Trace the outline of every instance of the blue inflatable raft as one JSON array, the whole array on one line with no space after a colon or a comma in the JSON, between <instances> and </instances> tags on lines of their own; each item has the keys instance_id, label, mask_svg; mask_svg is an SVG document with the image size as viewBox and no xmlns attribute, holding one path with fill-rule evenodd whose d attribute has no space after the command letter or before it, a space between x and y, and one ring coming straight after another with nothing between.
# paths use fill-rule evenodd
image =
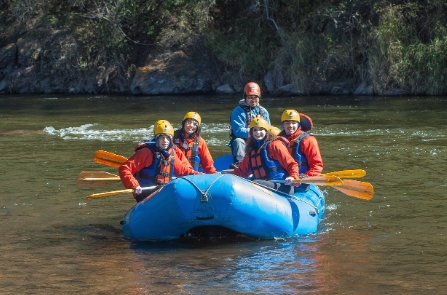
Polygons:
<instances>
[{"instance_id":1,"label":"blue inflatable raft","mask_svg":"<svg viewBox=\"0 0 447 295\"><path fill-rule=\"evenodd\" d=\"M176 239L195 229L210 227L221 227L257 239L266 239L285 238L300 234L306 234L315 232L322 217L325 206L325 199L323 194L315 185L302 185L296 188L293 196L262 187L245 179L229 174L204 174L202 175L191 175L173 180L156 193L137 204L126 214L122 222L124 238L135 240L163 240Z\"/></svg>"}]
</instances>

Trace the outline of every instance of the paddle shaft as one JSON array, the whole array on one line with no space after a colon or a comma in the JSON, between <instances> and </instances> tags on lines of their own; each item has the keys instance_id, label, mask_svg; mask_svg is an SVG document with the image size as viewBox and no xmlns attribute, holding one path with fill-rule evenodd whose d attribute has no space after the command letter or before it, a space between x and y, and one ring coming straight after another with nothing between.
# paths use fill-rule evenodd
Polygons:
<instances>
[{"instance_id":1,"label":"paddle shaft","mask_svg":"<svg viewBox=\"0 0 447 295\"><path fill-rule=\"evenodd\" d=\"M128 192L133 193L134 191L134 189L125 189L123 190L118 190L106 192L93 194L86 197L86 199L100 198L103 197L111 196L119 194L128 193ZM142 190L147 190L156 188L158 186L152 186L148 187L143 187Z\"/></svg>"},{"instance_id":2,"label":"paddle shaft","mask_svg":"<svg viewBox=\"0 0 447 295\"><path fill-rule=\"evenodd\" d=\"M92 178L83 178L83 180L88 181L119 181L120 179L119 177L115 177L103 178L96 178L90 177Z\"/></svg>"},{"instance_id":3,"label":"paddle shaft","mask_svg":"<svg viewBox=\"0 0 447 295\"><path fill-rule=\"evenodd\" d=\"M304 178L300 179L292 180L292 183L302 183L313 184L319 186L338 186L342 185L342 183L341 179L335 176L329 175L320 175L318 176L311 176ZM275 180L275 182L281 182L279 181Z\"/></svg>"},{"instance_id":4,"label":"paddle shaft","mask_svg":"<svg viewBox=\"0 0 447 295\"><path fill-rule=\"evenodd\" d=\"M82 171L79 175L77 179L77 183L79 187L89 188L90 187L106 186L106 185L120 181L120 177L117 175L112 174L104 171Z\"/></svg>"},{"instance_id":5,"label":"paddle shaft","mask_svg":"<svg viewBox=\"0 0 447 295\"><path fill-rule=\"evenodd\" d=\"M355 169L351 170L345 170L329 172L321 175L331 175L336 176L343 179L346 178L360 178L366 175L366 171L362 169Z\"/></svg>"}]
</instances>

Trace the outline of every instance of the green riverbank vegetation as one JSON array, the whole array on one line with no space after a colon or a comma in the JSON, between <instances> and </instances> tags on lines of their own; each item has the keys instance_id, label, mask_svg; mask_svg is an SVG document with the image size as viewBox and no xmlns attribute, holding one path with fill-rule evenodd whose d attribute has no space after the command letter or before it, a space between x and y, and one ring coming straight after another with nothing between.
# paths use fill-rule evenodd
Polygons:
<instances>
[{"instance_id":1,"label":"green riverbank vegetation","mask_svg":"<svg viewBox=\"0 0 447 295\"><path fill-rule=\"evenodd\" d=\"M130 77L141 62L138 57L143 53L159 52L191 45L211 51L224 67L223 80L229 83L237 83L248 79L261 81L268 71L276 78L299 85L309 92L325 84L342 85L352 89L363 83L370 84L379 95L390 89L399 89L406 94L447 95L447 3L443 0L407 1L377 0L194 0L3 0L0 4L0 48L29 34L37 34L41 31L52 29L53 34L70 32L55 44L66 58L56 60L73 75L93 71L99 67L113 70L120 75ZM50 52L40 52L41 58L55 62Z\"/></svg>"}]
</instances>

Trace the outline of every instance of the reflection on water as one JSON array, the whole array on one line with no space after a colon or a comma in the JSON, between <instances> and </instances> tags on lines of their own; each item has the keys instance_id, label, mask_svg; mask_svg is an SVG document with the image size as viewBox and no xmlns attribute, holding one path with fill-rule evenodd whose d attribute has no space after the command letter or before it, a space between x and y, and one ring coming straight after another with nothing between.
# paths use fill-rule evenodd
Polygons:
<instances>
[{"instance_id":1,"label":"reflection on water","mask_svg":"<svg viewBox=\"0 0 447 295\"><path fill-rule=\"evenodd\" d=\"M0 159L4 171L0 189L0 214L2 238L0 242L0 287L5 294L226 294L441 294L446 286L444 276L447 263L443 255L446 242L446 179L447 121L444 110L445 98L348 99L343 97L263 98L261 102L270 112L273 124L279 126L280 115L285 108L296 108L312 117L315 127L313 131L319 141L325 163L325 171L362 168L368 172L364 180L375 184L375 197L368 202L347 196L331 188L323 189L328 193L326 214L317 234L276 241L256 241L244 239L226 239L148 243L133 243L123 239L119 222L135 202L129 194L93 200L84 200L87 194L123 188L119 182L103 188L84 189L76 187L76 176L83 170L117 172L115 168L98 165L92 161L95 150L102 149L129 157L132 153L135 142L151 137L154 121L163 118L169 120L178 128L185 113L192 110L200 112L203 122L203 134L214 157L229 153L228 142L228 117L239 98L195 97L58 97L53 96L0 97Z\"/></svg>"}]
</instances>

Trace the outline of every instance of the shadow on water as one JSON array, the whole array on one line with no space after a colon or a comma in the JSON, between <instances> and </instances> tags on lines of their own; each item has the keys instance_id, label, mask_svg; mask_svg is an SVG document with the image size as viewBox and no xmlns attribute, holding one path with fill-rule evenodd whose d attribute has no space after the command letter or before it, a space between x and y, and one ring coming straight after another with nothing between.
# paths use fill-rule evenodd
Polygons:
<instances>
[{"instance_id":1,"label":"shadow on water","mask_svg":"<svg viewBox=\"0 0 447 295\"><path fill-rule=\"evenodd\" d=\"M196 249L212 247L220 247L223 245L229 245L237 243L243 243L256 241L256 240L240 234L232 230L221 227L207 226L208 227L194 228L177 239L169 241L158 241L132 242L131 248L138 251L141 250L147 250L161 248L165 250L170 249L176 249L179 247L186 249Z\"/></svg>"}]
</instances>

